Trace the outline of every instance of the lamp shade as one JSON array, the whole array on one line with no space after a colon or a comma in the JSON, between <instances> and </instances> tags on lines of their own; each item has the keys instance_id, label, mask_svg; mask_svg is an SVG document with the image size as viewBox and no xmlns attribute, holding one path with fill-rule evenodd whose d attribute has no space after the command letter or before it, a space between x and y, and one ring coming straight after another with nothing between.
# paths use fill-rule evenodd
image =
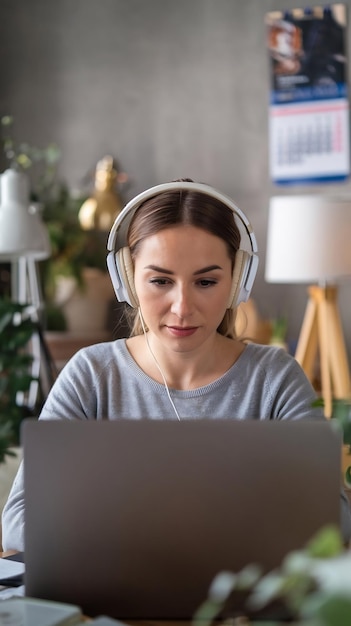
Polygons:
<instances>
[{"instance_id":1,"label":"lamp shade","mask_svg":"<svg viewBox=\"0 0 351 626\"><path fill-rule=\"evenodd\" d=\"M28 178L24 173L9 169L0 176L1 201L0 206L0 260L10 261L25 256L40 260L50 256L50 244L47 230L35 208L29 204L29 183Z\"/></svg>"},{"instance_id":2,"label":"lamp shade","mask_svg":"<svg viewBox=\"0 0 351 626\"><path fill-rule=\"evenodd\" d=\"M265 278L268 282L287 283L335 283L340 279L351 275L351 198L336 197L319 195L298 195L294 196L276 196L271 198L269 209L266 258Z\"/></svg>"}]
</instances>

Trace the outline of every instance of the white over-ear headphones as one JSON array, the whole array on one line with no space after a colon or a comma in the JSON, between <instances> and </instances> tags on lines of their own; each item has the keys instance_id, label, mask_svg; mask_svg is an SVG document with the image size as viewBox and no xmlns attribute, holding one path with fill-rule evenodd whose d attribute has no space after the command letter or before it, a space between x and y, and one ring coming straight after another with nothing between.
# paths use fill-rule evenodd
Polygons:
<instances>
[{"instance_id":1,"label":"white over-ear headphones","mask_svg":"<svg viewBox=\"0 0 351 626\"><path fill-rule=\"evenodd\" d=\"M237 251L233 273L232 287L227 308L236 308L240 302L247 301L251 292L258 266L257 243L251 224L245 215L232 201L229 197L207 185L200 183L182 181L162 184L155 186L144 191L128 202L116 219L110 232L107 244L108 253L107 258L108 269L117 298L121 302L126 302L136 309L139 305L134 283L134 268L127 240L129 226L136 211L142 203L158 194L170 191L180 191L185 190L203 193L220 201L233 211L233 218L237 217L243 225L250 241L251 251L249 252L241 248Z\"/></svg>"}]
</instances>

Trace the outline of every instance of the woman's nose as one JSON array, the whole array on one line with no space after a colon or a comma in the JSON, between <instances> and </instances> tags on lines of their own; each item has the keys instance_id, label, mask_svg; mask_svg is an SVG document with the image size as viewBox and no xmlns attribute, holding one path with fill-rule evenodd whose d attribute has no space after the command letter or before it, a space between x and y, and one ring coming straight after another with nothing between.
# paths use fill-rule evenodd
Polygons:
<instances>
[{"instance_id":1,"label":"woman's nose","mask_svg":"<svg viewBox=\"0 0 351 626\"><path fill-rule=\"evenodd\" d=\"M173 300L171 306L171 312L177 315L178 317L183 318L191 315L193 307L192 297L189 289L188 288L180 286L174 290L173 295Z\"/></svg>"}]
</instances>

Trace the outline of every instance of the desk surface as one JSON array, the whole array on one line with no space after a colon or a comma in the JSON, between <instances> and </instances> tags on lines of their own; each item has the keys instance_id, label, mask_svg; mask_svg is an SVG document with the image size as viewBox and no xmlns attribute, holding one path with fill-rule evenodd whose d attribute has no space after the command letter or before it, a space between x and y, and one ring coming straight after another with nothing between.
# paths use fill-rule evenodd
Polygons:
<instances>
[{"instance_id":1,"label":"desk surface","mask_svg":"<svg viewBox=\"0 0 351 626\"><path fill-rule=\"evenodd\" d=\"M0 558L1 558L13 555L17 553L17 551L13 550L7 550L9 551L0 552Z\"/></svg>"}]
</instances>

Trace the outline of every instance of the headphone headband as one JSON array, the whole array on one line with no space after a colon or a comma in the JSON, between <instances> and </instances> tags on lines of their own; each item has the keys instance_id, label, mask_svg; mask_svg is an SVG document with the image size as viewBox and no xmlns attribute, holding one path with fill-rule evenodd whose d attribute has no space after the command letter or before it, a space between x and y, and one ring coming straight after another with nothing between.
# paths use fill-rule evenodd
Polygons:
<instances>
[{"instance_id":1,"label":"headphone headband","mask_svg":"<svg viewBox=\"0 0 351 626\"><path fill-rule=\"evenodd\" d=\"M180 182L171 182L158 185L150 188L142 192L129 201L117 217L112 227L108 238L107 247L108 251L114 251L128 245L127 236L129 225L135 212L143 202L159 194L169 191L180 191L185 190L199 192L214 198L218 200L230 208L234 214L238 216L244 226L249 238L252 252L257 253L258 250L256 237L252 227L247 217L234 203L229 197L208 185L200 183L182 181Z\"/></svg>"},{"instance_id":2,"label":"headphone headband","mask_svg":"<svg viewBox=\"0 0 351 626\"><path fill-rule=\"evenodd\" d=\"M257 242L252 226L245 214L240 210L228 196L206 184L186 181L174 181L152 187L142 192L129 201L117 217L111 229L107 243L108 254L107 259L107 265L118 300L127 302L133 307L138 306L137 298L134 287L133 266L127 240L129 226L136 211L145 201L162 193L172 191L189 191L201 193L217 200L230 208L233 213L233 219L237 216L243 225L250 241L251 252L239 249L237 253L233 275L233 287L228 308L235 308L239 303L247 300L251 291L258 267Z\"/></svg>"}]
</instances>

